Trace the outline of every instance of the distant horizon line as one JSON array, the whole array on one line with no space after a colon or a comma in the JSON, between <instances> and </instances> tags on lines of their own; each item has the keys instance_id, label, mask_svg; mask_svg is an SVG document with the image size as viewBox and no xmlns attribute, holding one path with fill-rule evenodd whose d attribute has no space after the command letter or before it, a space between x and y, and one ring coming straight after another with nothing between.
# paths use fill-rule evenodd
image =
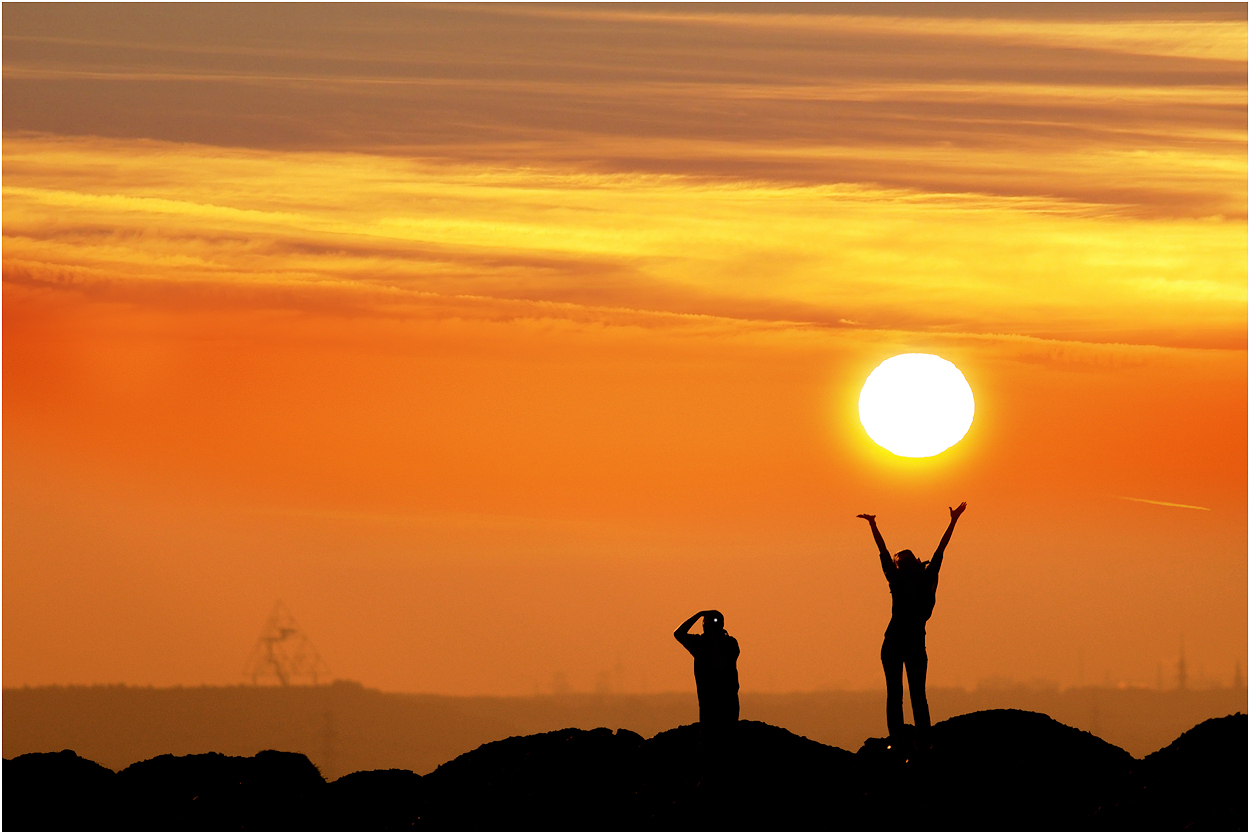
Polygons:
<instances>
[{"instance_id":1,"label":"distant horizon line","mask_svg":"<svg viewBox=\"0 0 1250 834\"><path fill-rule=\"evenodd\" d=\"M624 698L639 698L695 695L695 690L666 690L651 692L601 692L572 690L565 692L542 692L523 694L454 694L424 691L386 690L349 679L336 679L327 683L261 684L246 683L228 684L172 684L168 685L111 683L27 684L2 686L2 692L44 689L129 689L156 690L225 689L265 690L359 689L390 695L403 695L459 699L510 699L611 697ZM1014 682L1003 685L967 687L957 685L929 687L930 692L960 692L965 694L1003 692L1023 690L1035 692L1060 693L1083 690L1132 691L1156 692L1161 694L1183 692L1194 693L1235 690L1250 691L1250 685L1244 682L1238 686L1222 683L1207 686L1171 687L1164 689L1138 684L1121 683L1113 684L1041 685L1029 682ZM834 688L798 689L783 691L741 690L741 696L783 696L828 694L883 695L885 687L875 688Z\"/></svg>"}]
</instances>

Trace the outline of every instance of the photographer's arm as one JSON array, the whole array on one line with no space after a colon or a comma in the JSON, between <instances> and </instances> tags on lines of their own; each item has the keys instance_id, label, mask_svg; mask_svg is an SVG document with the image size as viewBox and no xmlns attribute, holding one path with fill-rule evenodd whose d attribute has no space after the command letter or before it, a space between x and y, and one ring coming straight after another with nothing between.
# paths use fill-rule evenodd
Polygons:
<instances>
[{"instance_id":1,"label":"photographer's arm","mask_svg":"<svg viewBox=\"0 0 1250 834\"><path fill-rule=\"evenodd\" d=\"M680 639L690 635L690 626L696 624L701 616L707 613L707 611L700 611L677 627L677 629L672 635L677 639L677 643L684 645L687 641Z\"/></svg>"}]
</instances>

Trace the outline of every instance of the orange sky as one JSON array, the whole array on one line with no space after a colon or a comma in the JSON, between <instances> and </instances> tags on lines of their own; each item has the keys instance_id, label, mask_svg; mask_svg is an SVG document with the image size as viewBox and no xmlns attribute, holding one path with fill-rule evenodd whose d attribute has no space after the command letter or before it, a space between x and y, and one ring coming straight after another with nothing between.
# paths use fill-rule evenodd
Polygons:
<instances>
[{"instance_id":1,"label":"orange sky","mask_svg":"<svg viewBox=\"0 0 1250 834\"><path fill-rule=\"evenodd\" d=\"M972 686L986 678L1156 685L1162 663L1168 686L1182 638L1195 685L1227 683L1247 655L1247 275L1246 6L1114 7L150 6L4 5L4 683L236 684L270 607L281 597L337 676L390 690L500 694L549 691L560 675L577 690L693 690L688 657L669 635L693 611L717 606L742 646L741 683L749 691L882 686L878 654L890 598L860 512L876 512L889 545L931 552L955 502L970 503L950 548L929 637L931 686ZM878 362L899 352L936 352L961 367L977 397L977 418L965 441L933 460L900 460L870 443L855 417L859 385Z\"/></svg>"}]
</instances>

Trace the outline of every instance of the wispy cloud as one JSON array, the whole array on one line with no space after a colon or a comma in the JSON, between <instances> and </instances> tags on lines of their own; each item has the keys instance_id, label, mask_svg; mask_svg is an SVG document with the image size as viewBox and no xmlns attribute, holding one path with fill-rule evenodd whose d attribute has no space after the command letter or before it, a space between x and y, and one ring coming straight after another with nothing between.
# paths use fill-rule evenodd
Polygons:
<instances>
[{"instance_id":1,"label":"wispy cloud","mask_svg":"<svg viewBox=\"0 0 1250 834\"><path fill-rule=\"evenodd\" d=\"M914 35L1065 48L1077 48L1158 56L1177 56L1246 61L1245 12L1232 6L1214 15L1142 9L1117 14L1104 11L1072 9L1059 13L1038 8L1012 11L987 6L973 10L950 7L881 8L880 13L867 13L862 6L843 9L832 7L795 12L668 9L586 9L530 8L520 12L552 19L593 20L620 23L650 22L758 30L768 29L795 32L855 33L892 37Z\"/></svg>"},{"instance_id":2,"label":"wispy cloud","mask_svg":"<svg viewBox=\"0 0 1250 834\"><path fill-rule=\"evenodd\" d=\"M268 286L297 294L325 290L363 293L371 305L430 296L492 298L840 327L849 321L872 329L1009 334L1075 340L1223 346L1244 339L1246 296L1244 226L1132 218L1063 200L932 193L865 185L797 185L764 181L722 182L688 176L596 173L548 167L519 168L359 154L243 151L167 143L13 136L5 143L5 263L8 280L112 290L138 282L162 284L169 291L207 285L251 293Z\"/></svg>"},{"instance_id":3,"label":"wispy cloud","mask_svg":"<svg viewBox=\"0 0 1250 834\"><path fill-rule=\"evenodd\" d=\"M809 9L799 13L743 8L465 7L320 7L315 15L273 7L184 8L160 17L139 9L18 8L5 12L5 129L169 140L281 150L367 151L484 160L503 165L575 165L599 171L660 173L811 184L862 183L906 189L1068 199L1148 216L1245 216L1245 19L1236 9L1119 9L895 8L875 15L856 9Z\"/></svg>"},{"instance_id":4,"label":"wispy cloud","mask_svg":"<svg viewBox=\"0 0 1250 834\"><path fill-rule=\"evenodd\" d=\"M381 310L462 299L605 316L609 310L815 327L1016 336L1066 344L1082 342L1243 347L1247 322L1245 9L920 7L865 14L861 7L781 11L748 7L318 6L315 15L277 6L180 7L160 17L137 7L43 7L32 4L5 10L5 279L102 293L225 294L311 304L328 294Z\"/></svg>"}]
</instances>

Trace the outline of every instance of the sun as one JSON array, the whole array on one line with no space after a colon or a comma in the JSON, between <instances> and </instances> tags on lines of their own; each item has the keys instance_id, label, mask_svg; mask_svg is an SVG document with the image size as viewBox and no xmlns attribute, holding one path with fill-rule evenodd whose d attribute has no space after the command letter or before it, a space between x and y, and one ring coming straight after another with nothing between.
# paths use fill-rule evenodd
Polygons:
<instances>
[{"instance_id":1,"label":"sun","mask_svg":"<svg viewBox=\"0 0 1250 834\"><path fill-rule=\"evenodd\" d=\"M974 400L972 390L960 370L952 363L935 355L911 353L890 357L875 368L864 383L859 400L859 414L862 425L872 440L897 456L919 458L935 456L957 443L965 436L974 419Z\"/></svg>"}]
</instances>

